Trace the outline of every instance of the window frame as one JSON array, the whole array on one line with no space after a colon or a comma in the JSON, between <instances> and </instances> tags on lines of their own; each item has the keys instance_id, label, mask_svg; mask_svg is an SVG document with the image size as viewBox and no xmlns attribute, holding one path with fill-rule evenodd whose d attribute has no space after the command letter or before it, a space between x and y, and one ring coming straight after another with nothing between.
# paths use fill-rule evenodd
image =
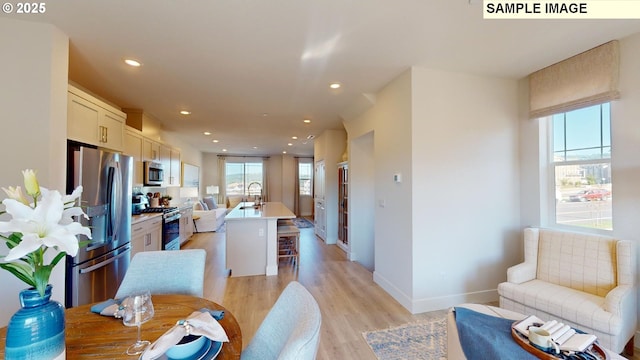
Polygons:
<instances>
[{"instance_id":1,"label":"window frame","mask_svg":"<svg viewBox=\"0 0 640 360\"><path fill-rule=\"evenodd\" d=\"M234 160L228 160L228 158L225 162L225 194L228 196L250 196L247 186L255 181L247 182L247 164L255 165L259 164L261 168L261 177L260 182L261 192L264 188L264 165L262 160L258 161ZM243 179L242 181L243 187L242 194L237 194L239 193L229 191L229 183L228 179L229 175L228 166L231 164L242 164L242 175Z\"/></svg>"},{"instance_id":2,"label":"window frame","mask_svg":"<svg viewBox=\"0 0 640 360\"><path fill-rule=\"evenodd\" d=\"M313 196L313 171L314 173L313 163L309 162L299 162L298 165L298 195L301 196L309 196L309 197ZM302 181L309 181L309 193L302 193L303 188L301 185ZM303 177L299 167L304 166L308 167L308 177Z\"/></svg>"},{"instance_id":3,"label":"window frame","mask_svg":"<svg viewBox=\"0 0 640 360\"><path fill-rule=\"evenodd\" d=\"M555 161L554 136L554 115L539 118L539 121L544 121L546 128L547 143L545 156L547 177L546 185L547 189L542 193L546 193L547 211L546 221L549 227L570 231L591 233L600 235L611 236L614 230L613 223L613 197L611 200L611 210L612 214L611 219L612 229L606 229L584 226L570 225L557 222L556 183L556 168L559 166L584 165L608 164L610 170L611 168L613 153L613 141L611 138L611 128L612 124L611 113L611 102L609 102L609 145L605 146L602 140L603 134L603 122L602 109L600 112L600 125L601 149L607 147L611 149L609 158L604 157L582 160ZM587 107L600 106L606 103L590 105ZM575 149L567 150L565 146L564 153ZM564 136L567 137L566 126ZM563 113L572 111L570 110Z\"/></svg>"}]
</instances>

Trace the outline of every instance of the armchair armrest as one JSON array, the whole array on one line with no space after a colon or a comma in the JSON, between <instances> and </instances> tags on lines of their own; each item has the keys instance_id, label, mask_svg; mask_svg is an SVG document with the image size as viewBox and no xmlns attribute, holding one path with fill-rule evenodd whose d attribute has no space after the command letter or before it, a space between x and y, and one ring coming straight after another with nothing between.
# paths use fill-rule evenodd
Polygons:
<instances>
[{"instance_id":1,"label":"armchair armrest","mask_svg":"<svg viewBox=\"0 0 640 360\"><path fill-rule=\"evenodd\" d=\"M611 290L605 297L604 309L618 316L623 316L626 314L635 314L636 308L636 288L630 285L620 285Z\"/></svg>"},{"instance_id":2,"label":"armchair armrest","mask_svg":"<svg viewBox=\"0 0 640 360\"><path fill-rule=\"evenodd\" d=\"M507 273L507 282L518 284L533 280L536 278L536 264L531 262L524 262L508 268Z\"/></svg>"}]
</instances>

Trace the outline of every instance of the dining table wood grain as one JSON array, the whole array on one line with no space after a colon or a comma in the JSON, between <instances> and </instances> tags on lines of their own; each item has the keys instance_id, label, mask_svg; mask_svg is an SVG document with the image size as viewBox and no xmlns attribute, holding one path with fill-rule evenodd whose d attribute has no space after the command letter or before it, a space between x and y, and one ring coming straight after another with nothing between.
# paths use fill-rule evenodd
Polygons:
<instances>
[{"instance_id":1,"label":"dining table wood grain","mask_svg":"<svg viewBox=\"0 0 640 360\"><path fill-rule=\"evenodd\" d=\"M97 314L90 311L92 303L72 308L65 309L66 333L66 353L67 359L136 359L139 357L126 355L127 348L136 341L137 328L125 326L121 319ZM188 317L192 312L205 308L212 310L224 310L224 318L219 321L229 338L229 343L223 343L222 349L216 360L240 359L242 348L242 337L241 330L237 321L233 314L217 303L202 298L186 295L152 295L155 313L153 318L141 326L141 336L143 340L154 341L175 325L177 321ZM0 359L4 358L7 327L2 327L0 331Z\"/></svg>"}]
</instances>

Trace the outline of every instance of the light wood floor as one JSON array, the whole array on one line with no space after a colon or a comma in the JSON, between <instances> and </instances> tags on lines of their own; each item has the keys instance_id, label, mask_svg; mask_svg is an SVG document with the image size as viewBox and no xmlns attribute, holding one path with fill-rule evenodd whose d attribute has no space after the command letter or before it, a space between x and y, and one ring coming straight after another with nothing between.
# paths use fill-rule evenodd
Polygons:
<instances>
[{"instance_id":1,"label":"light wood floor","mask_svg":"<svg viewBox=\"0 0 640 360\"><path fill-rule=\"evenodd\" d=\"M375 356L364 340L362 332L385 328L445 314L446 310L412 315L377 285L373 282L372 273L355 262L347 261L345 253L335 245L326 245L314 235L312 228L301 229L301 242L300 267L296 271L289 263L281 262L277 276L228 277L224 264L225 245L223 233L196 233L182 248L202 248L207 250L207 265L205 271L205 297L226 307L237 318L243 333L243 346L246 346L283 289L292 280L297 280L311 292L319 304L322 314L322 329L320 345L317 358L321 360L338 359L351 359L376 360ZM640 360L639 350L635 349L635 356L630 359Z\"/></svg>"}]
</instances>

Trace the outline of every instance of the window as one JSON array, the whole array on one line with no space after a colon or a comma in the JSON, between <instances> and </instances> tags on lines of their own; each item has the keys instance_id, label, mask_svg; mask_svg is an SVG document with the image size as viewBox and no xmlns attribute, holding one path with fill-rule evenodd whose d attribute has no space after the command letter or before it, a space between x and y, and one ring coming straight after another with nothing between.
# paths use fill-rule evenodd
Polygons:
<instances>
[{"instance_id":1,"label":"window","mask_svg":"<svg viewBox=\"0 0 640 360\"><path fill-rule=\"evenodd\" d=\"M263 166L262 162L232 162L228 161L225 163L226 185L226 194L229 195L252 195L250 196L262 195L263 179Z\"/></svg>"},{"instance_id":2,"label":"window","mask_svg":"<svg viewBox=\"0 0 640 360\"><path fill-rule=\"evenodd\" d=\"M551 167L555 190L555 223L570 226L584 227L605 230L612 230L612 202L611 169L610 103L605 103L551 116L552 140L552 152Z\"/></svg>"},{"instance_id":3,"label":"window","mask_svg":"<svg viewBox=\"0 0 640 360\"><path fill-rule=\"evenodd\" d=\"M312 177L313 169L311 163L302 163L302 162L298 164L299 166L298 172L299 176L299 195L303 195L310 196L312 195Z\"/></svg>"}]
</instances>

